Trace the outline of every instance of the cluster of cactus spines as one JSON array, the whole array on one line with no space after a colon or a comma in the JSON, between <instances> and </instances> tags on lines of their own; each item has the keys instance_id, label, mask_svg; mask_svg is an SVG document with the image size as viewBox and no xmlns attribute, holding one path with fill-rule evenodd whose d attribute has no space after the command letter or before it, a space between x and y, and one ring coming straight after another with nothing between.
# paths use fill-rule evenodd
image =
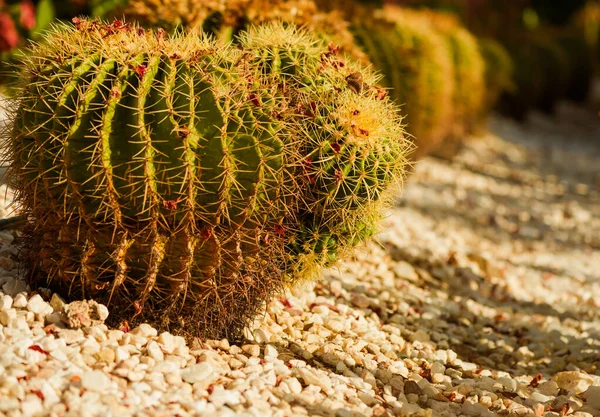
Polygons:
<instances>
[{"instance_id":1,"label":"cluster of cactus spines","mask_svg":"<svg viewBox=\"0 0 600 417\"><path fill-rule=\"evenodd\" d=\"M236 39L238 35L252 25L258 25L270 22L285 22L304 27L341 47L342 51L364 64L368 64L366 56L355 44L347 23L339 11L321 12L313 0L221 0L207 1L185 0L169 0L165 2L152 0L129 0L124 7L113 11L110 17L125 17L139 22L143 27L162 27L170 31L180 28L188 30L201 30L216 37L219 43L225 44Z\"/></svg>"},{"instance_id":2,"label":"cluster of cactus spines","mask_svg":"<svg viewBox=\"0 0 600 417\"><path fill-rule=\"evenodd\" d=\"M354 28L357 39L364 47L375 64L379 66L386 76L391 95L402 107L408 131L415 139L417 146L414 157L418 159L437 147L447 134L452 118L452 95L454 83L452 78L448 79L448 74L452 72L451 57L442 37L421 22L399 14L394 16L387 16L389 21L381 17L369 23L356 24Z\"/></svg>"},{"instance_id":3,"label":"cluster of cactus spines","mask_svg":"<svg viewBox=\"0 0 600 417\"><path fill-rule=\"evenodd\" d=\"M402 180L410 145L405 138L397 112L371 73L337 56L338 49L292 27L267 25L240 36L239 46L222 46L196 33L168 35L165 31L147 31L119 20L112 23L75 19L75 27L58 26L49 33L47 41L35 46L22 66L23 86L13 114L13 128L5 137L12 152L12 177L23 212L33 220L24 230L24 250L32 286L52 287L67 297L93 298L115 307L116 318L149 320L172 330L211 337L234 337L272 296L320 267L330 265L375 231L390 186Z\"/></svg>"}]
</instances>

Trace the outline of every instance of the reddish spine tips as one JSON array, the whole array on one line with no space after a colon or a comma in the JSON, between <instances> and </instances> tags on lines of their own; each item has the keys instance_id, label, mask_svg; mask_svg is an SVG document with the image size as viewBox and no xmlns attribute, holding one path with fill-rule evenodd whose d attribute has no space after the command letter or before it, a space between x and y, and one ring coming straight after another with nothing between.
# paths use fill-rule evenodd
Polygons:
<instances>
[{"instance_id":1,"label":"reddish spine tips","mask_svg":"<svg viewBox=\"0 0 600 417\"><path fill-rule=\"evenodd\" d=\"M175 60L181 59L181 55L177 53L173 53L170 57L170 59Z\"/></svg>"},{"instance_id":2,"label":"reddish spine tips","mask_svg":"<svg viewBox=\"0 0 600 417\"><path fill-rule=\"evenodd\" d=\"M210 238L212 235L212 228L210 228L203 230L201 233L202 238L206 240L210 239Z\"/></svg>"},{"instance_id":3,"label":"reddish spine tips","mask_svg":"<svg viewBox=\"0 0 600 417\"><path fill-rule=\"evenodd\" d=\"M255 93L252 93L248 96L248 100L251 101L253 105L257 107L261 107L261 104L259 98Z\"/></svg>"},{"instance_id":4,"label":"reddish spine tips","mask_svg":"<svg viewBox=\"0 0 600 417\"><path fill-rule=\"evenodd\" d=\"M281 225L276 225L275 224L274 229L275 232L278 236L283 237L285 233L284 227Z\"/></svg>"},{"instance_id":5,"label":"reddish spine tips","mask_svg":"<svg viewBox=\"0 0 600 417\"><path fill-rule=\"evenodd\" d=\"M180 129L179 128L178 135L181 139L184 139L188 137L190 133L188 129L186 127L184 127Z\"/></svg>"},{"instance_id":6,"label":"reddish spine tips","mask_svg":"<svg viewBox=\"0 0 600 417\"><path fill-rule=\"evenodd\" d=\"M177 209L177 206L180 201L179 197L178 199L174 200L167 200L163 201L163 205L165 209L169 210L173 210Z\"/></svg>"},{"instance_id":7,"label":"reddish spine tips","mask_svg":"<svg viewBox=\"0 0 600 417\"><path fill-rule=\"evenodd\" d=\"M335 142L330 145L332 149L336 154L340 152L341 149L341 145L339 143Z\"/></svg>"},{"instance_id":8,"label":"reddish spine tips","mask_svg":"<svg viewBox=\"0 0 600 417\"><path fill-rule=\"evenodd\" d=\"M360 111L356 109L356 111L355 109L352 113L352 115L356 116L361 113L360 112Z\"/></svg>"},{"instance_id":9,"label":"reddish spine tips","mask_svg":"<svg viewBox=\"0 0 600 417\"><path fill-rule=\"evenodd\" d=\"M121 96L121 92L118 88L114 87L113 87L110 92L110 97L113 98L119 98Z\"/></svg>"},{"instance_id":10,"label":"reddish spine tips","mask_svg":"<svg viewBox=\"0 0 600 417\"><path fill-rule=\"evenodd\" d=\"M376 98L379 100L383 100L387 95L387 90L384 89L380 87L377 87L378 92L377 90Z\"/></svg>"},{"instance_id":11,"label":"reddish spine tips","mask_svg":"<svg viewBox=\"0 0 600 417\"><path fill-rule=\"evenodd\" d=\"M335 55L336 55L339 53L340 47L339 45L336 45L332 42L334 41L330 41L328 45L328 47L330 54Z\"/></svg>"},{"instance_id":12,"label":"reddish spine tips","mask_svg":"<svg viewBox=\"0 0 600 417\"><path fill-rule=\"evenodd\" d=\"M145 30L143 28L139 27L138 27L136 32L138 36L143 36L145 34Z\"/></svg>"},{"instance_id":13,"label":"reddish spine tips","mask_svg":"<svg viewBox=\"0 0 600 417\"><path fill-rule=\"evenodd\" d=\"M361 135L365 136L369 136L369 131L365 129L359 127L358 130Z\"/></svg>"},{"instance_id":14,"label":"reddish spine tips","mask_svg":"<svg viewBox=\"0 0 600 417\"><path fill-rule=\"evenodd\" d=\"M134 69L134 70L139 77L143 77L145 74L147 69L146 65L137 65Z\"/></svg>"},{"instance_id":15,"label":"reddish spine tips","mask_svg":"<svg viewBox=\"0 0 600 417\"><path fill-rule=\"evenodd\" d=\"M159 28L156 33L157 39L161 40L165 38L166 37L166 33L164 29L163 28Z\"/></svg>"},{"instance_id":16,"label":"reddish spine tips","mask_svg":"<svg viewBox=\"0 0 600 417\"><path fill-rule=\"evenodd\" d=\"M342 171L336 169L335 172L335 179L338 184L343 181L343 175Z\"/></svg>"}]
</instances>

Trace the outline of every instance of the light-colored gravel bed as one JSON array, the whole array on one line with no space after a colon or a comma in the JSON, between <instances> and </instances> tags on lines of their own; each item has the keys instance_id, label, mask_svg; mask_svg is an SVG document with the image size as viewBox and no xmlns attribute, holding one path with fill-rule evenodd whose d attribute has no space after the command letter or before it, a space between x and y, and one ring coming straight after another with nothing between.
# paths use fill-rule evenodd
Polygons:
<instances>
[{"instance_id":1,"label":"light-colored gravel bed","mask_svg":"<svg viewBox=\"0 0 600 417\"><path fill-rule=\"evenodd\" d=\"M143 325L133 329L111 329L102 323L111 310L92 303L68 304L46 292L31 294L19 277L14 240L17 232L0 232L0 417L64 416L260 416L555 416L600 417L600 123L582 110L563 105L558 122L537 116L525 127L500 118L492 120L492 134L473 140L454 162L429 159L419 163L402 197L391 211L377 241L361 249L356 257L325 273L323 281L274 301L245 333L246 341L237 347L225 341L185 340ZM10 214L11 192L3 185L0 190L0 218Z\"/></svg>"}]
</instances>

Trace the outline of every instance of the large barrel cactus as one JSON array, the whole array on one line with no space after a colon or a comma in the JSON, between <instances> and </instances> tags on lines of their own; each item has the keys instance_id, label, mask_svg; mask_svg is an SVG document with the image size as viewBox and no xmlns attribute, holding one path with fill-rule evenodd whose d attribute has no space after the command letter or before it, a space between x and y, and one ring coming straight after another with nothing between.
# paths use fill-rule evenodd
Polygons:
<instances>
[{"instance_id":1,"label":"large barrel cactus","mask_svg":"<svg viewBox=\"0 0 600 417\"><path fill-rule=\"evenodd\" d=\"M48 41L36 46L23 65L21 97L15 104L14 125L7 137L12 154L12 177L22 209L32 220L24 232L23 254L33 286L48 286L71 298L91 298L113 305L116 319L147 320L172 330L211 337L234 337L273 295L300 280L319 267L326 266L374 232L387 189L402 178L408 147L395 109L376 86L374 75L336 56L337 50L292 27L266 26L240 37L240 45L223 47L194 33L169 36L163 31L148 31L116 20L113 24L77 19L74 27L58 26L48 36Z\"/></svg>"}]
</instances>

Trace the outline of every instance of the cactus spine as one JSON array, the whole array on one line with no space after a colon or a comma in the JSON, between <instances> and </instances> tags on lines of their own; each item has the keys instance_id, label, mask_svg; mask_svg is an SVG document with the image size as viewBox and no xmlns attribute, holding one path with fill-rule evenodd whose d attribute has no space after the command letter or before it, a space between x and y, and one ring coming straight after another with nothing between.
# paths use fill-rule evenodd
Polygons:
<instances>
[{"instance_id":1,"label":"cactus spine","mask_svg":"<svg viewBox=\"0 0 600 417\"><path fill-rule=\"evenodd\" d=\"M22 68L22 97L15 105L13 130L5 136L12 150L12 175L23 210L34 220L25 231L24 256L31 268L31 284L52 287L66 296L94 298L117 307L119 319L150 320L173 330L211 337L234 337L272 295L306 276L307 271L331 263L373 232L388 188L402 178L408 147L393 106L372 85L378 80L358 66L340 61L333 46L328 47L292 27L266 26L241 37L240 47L218 47L214 42L194 33L167 36L164 31L145 31L129 24L76 20L76 27L57 27L49 35L49 41L36 46ZM346 77L362 73L361 89L352 88Z\"/></svg>"}]
</instances>

